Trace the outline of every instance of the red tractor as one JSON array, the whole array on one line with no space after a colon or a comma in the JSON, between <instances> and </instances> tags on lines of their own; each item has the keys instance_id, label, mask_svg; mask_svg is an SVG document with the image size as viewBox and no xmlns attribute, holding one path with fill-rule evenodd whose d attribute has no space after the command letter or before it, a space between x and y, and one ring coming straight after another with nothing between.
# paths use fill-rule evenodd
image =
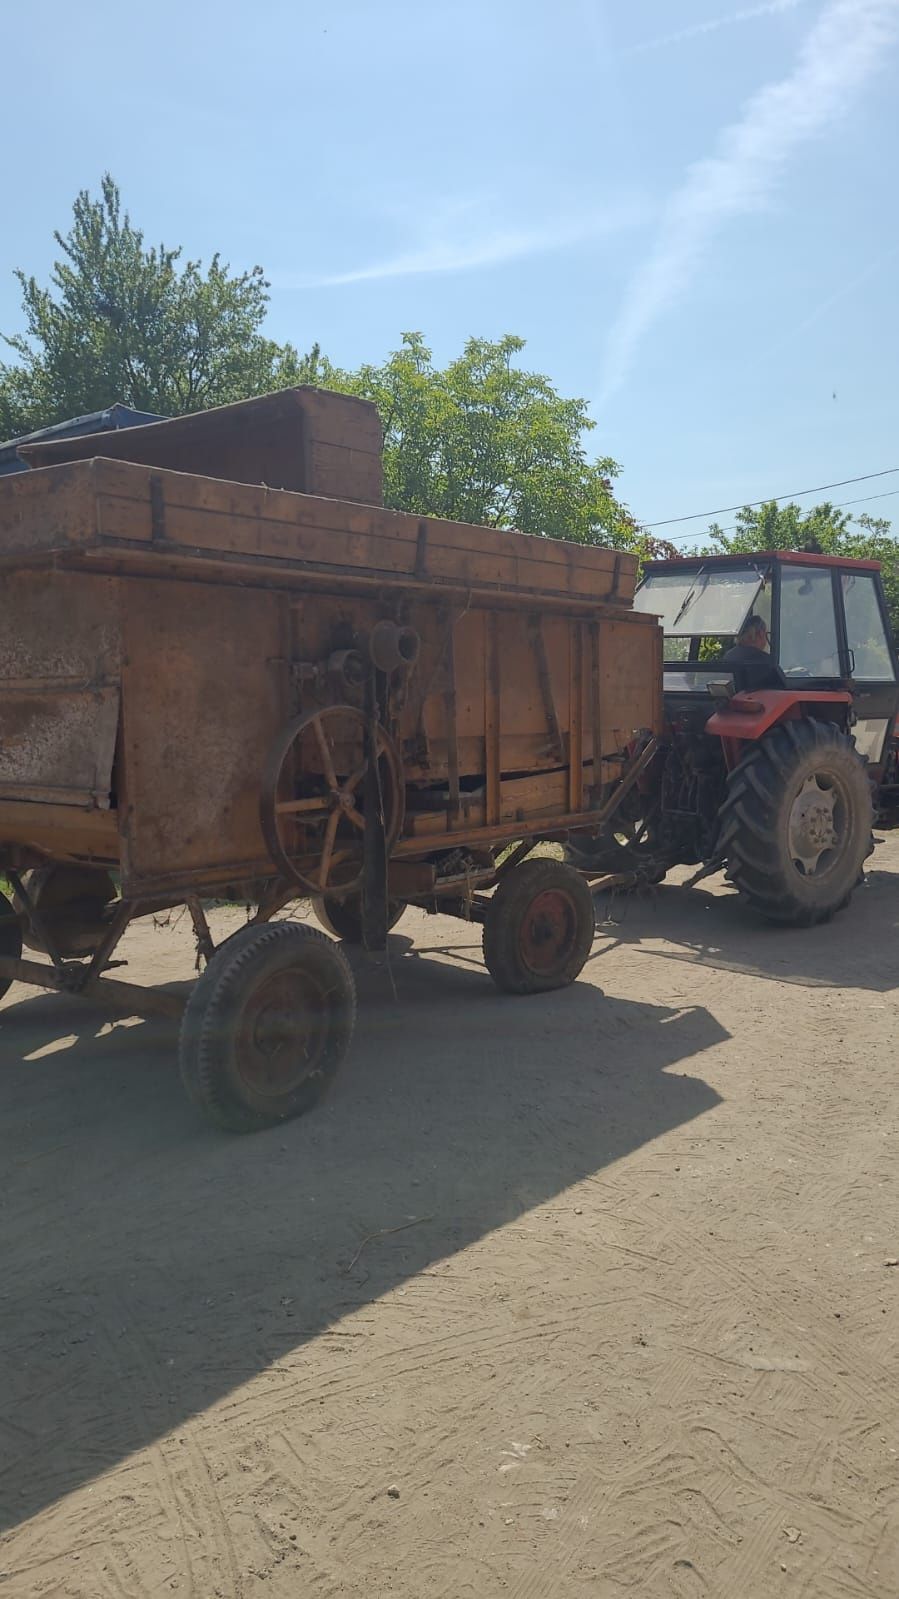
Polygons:
<instances>
[{"instance_id":1,"label":"red tractor","mask_svg":"<svg viewBox=\"0 0 899 1599\"><path fill-rule=\"evenodd\" d=\"M897 667L878 563L794 552L743 556L708 555L650 563L636 596L635 608L659 615L664 632L664 729L657 752L603 835L571 839L567 857L584 870L635 873L657 883L674 864L699 865L698 878L722 868L745 900L770 921L807 926L827 919L848 902L873 846L872 825L891 826L899 819L899 762L894 731L899 703ZM771 642L766 671L724 660L751 620L762 622Z\"/></svg>"}]
</instances>

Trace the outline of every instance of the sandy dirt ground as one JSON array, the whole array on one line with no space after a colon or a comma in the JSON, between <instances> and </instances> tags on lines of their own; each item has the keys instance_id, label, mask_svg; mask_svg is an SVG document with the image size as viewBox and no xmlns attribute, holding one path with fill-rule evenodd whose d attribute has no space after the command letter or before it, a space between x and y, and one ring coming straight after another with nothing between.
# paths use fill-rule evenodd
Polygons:
<instances>
[{"instance_id":1,"label":"sandy dirt ground","mask_svg":"<svg viewBox=\"0 0 899 1599\"><path fill-rule=\"evenodd\" d=\"M163 1023L116 1022L86 1004L13 989L0 1010L2 1181L0 1591L20 1598L137 1599L176 1592L192 1599L457 1599L673 1596L677 1599L894 1599L899 1592L899 1218L896 1037L899 988L899 840L879 847L868 884L833 925L803 933L756 924L729 893L668 885L640 900L599 901L596 950L577 986L551 998L500 998L483 970L476 928L410 913L392 938L398 1003L380 972L360 967L360 1032L329 1102L304 1120L250 1139L221 1137L198 1120L179 1088L173 1030ZM194 965L187 927L134 929L124 950L139 981L187 981Z\"/></svg>"}]
</instances>

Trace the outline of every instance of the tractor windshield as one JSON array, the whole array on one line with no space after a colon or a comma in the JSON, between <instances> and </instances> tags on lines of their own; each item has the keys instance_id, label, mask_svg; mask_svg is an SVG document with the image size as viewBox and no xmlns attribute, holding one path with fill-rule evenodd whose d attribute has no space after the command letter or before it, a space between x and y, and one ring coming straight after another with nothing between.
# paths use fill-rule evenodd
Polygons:
<instances>
[{"instance_id":1,"label":"tractor windshield","mask_svg":"<svg viewBox=\"0 0 899 1599\"><path fill-rule=\"evenodd\" d=\"M760 590L768 583L769 574L765 569L754 567L717 569L703 567L686 572L650 573L637 591L634 602L635 609L659 615L665 636L674 638L709 637L730 638L738 635L746 618L755 607Z\"/></svg>"}]
</instances>

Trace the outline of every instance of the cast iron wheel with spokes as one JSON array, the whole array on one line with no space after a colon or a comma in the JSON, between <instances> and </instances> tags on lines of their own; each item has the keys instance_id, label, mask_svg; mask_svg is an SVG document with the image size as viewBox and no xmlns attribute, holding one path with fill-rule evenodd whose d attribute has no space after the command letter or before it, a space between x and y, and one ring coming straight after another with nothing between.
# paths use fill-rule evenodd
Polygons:
<instances>
[{"instance_id":1,"label":"cast iron wheel with spokes","mask_svg":"<svg viewBox=\"0 0 899 1599\"><path fill-rule=\"evenodd\" d=\"M0 956L7 959L20 960L22 952L22 933L19 917L13 905L5 895L0 894ZM0 979L0 999L4 996L12 984L13 979Z\"/></svg>"},{"instance_id":2,"label":"cast iron wheel with spokes","mask_svg":"<svg viewBox=\"0 0 899 1599\"><path fill-rule=\"evenodd\" d=\"M872 795L867 772L848 735L831 723L804 718L783 722L752 746L729 775L727 797L721 812L720 853L726 857L728 876L745 899L769 921L806 926L825 921L847 904L872 846Z\"/></svg>"},{"instance_id":3,"label":"cast iron wheel with spokes","mask_svg":"<svg viewBox=\"0 0 899 1599\"><path fill-rule=\"evenodd\" d=\"M260 801L260 823L271 859L288 882L295 882L307 895L327 897L328 890L353 891L361 886L365 824L364 793L368 767L366 714L354 706L338 704L303 714L283 729L270 752L263 779ZM384 728L378 725L375 738L385 846L388 857L402 827L405 791L400 753Z\"/></svg>"},{"instance_id":4,"label":"cast iron wheel with spokes","mask_svg":"<svg viewBox=\"0 0 899 1599\"><path fill-rule=\"evenodd\" d=\"M333 940L301 923L279 922L251 930L242 928L231 949L218 952L199 980L182 1028L180 1054L182 1078L191 1099L219 1126L232 1132L252 1132L305 1113L322 1097L346 1055L355 1026L355 983L345 956Z\"/></svg>"},{"instance_id":5,"label":"cast iron wheel with spokes","mask_svg":"<svg viewBox=\"0 0 899 1599\"><path fill-rule=\"evenodd\" d=\"M592 895L584 878L572 867L548 858L530 858L513 868L498 886L487 906L483 936L484 961L496 985L505 992L520 995L554 990L573 983L583 968L591 948L596 927Z\"/></svg>"}]
</instances>

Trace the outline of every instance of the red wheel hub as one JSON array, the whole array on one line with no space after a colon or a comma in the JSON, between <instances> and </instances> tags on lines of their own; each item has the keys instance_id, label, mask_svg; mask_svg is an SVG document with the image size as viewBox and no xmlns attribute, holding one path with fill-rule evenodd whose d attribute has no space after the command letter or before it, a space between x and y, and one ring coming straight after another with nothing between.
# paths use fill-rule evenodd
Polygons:
<instances>
[{"instance_id":1,"label":"red wheel hub","mask_svg":"<svg viewBox=\"0 0 899 1599\"><path fill-rule=\"evenodd\" d=\"M540 976L552 974L564 966L572 951L577 939L577 918L576 909L570 897L561 889L547 889L536 896L529 906L522 922L519 938L519 947L522 960L529 970Z\"/></svg>"}]
</instances>

